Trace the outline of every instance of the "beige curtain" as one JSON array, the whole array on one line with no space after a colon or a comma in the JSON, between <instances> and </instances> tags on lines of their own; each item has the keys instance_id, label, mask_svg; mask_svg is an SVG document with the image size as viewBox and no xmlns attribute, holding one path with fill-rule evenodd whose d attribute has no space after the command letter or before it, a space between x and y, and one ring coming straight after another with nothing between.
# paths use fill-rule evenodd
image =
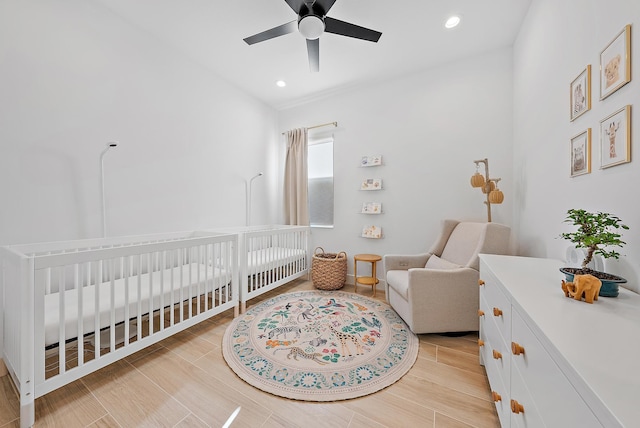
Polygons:
<instances>
[{"instance_id":1,"label":"beige curtain","mask_svg":"<svg viewBox=\"0 0 640 428\"><path fill-rule=\"evenodd\" d=\"M287 148L285 168L284 187L285 223L292 225L309 225L308 196L307 138L307 128L300 128L291 130L286 133L287 143Z\"/></svg>"}]
</instances>

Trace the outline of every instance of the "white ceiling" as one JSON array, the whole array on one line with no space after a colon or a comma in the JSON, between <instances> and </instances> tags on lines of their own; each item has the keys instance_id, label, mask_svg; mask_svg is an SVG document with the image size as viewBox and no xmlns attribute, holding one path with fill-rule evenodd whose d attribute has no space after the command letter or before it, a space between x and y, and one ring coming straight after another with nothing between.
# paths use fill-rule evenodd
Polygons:
<instances>
[{"instance_id":1,"label":"white ceiling","mask_svg":"<svg viewBox=\"0 0 640 428\"><path fill-rule=\"evenodd\" d=\"M141 28L266 103L278 109L285 108L341 90L397 77L502 47L511 46L532 0L337 0L327 16L383 32L380 42L376 43L325 33L320 37L320 73L309 72L305 39L296 32L250 46L244 42L243 38L296 19L296 13L282 0L98 0L103 5L132 24ZM448 30L442 25L450 14L459 14L463 20L456 29ZM279 88L274 84L279 78L287 82L286 88Z\"/></svg>"}]
</instances>

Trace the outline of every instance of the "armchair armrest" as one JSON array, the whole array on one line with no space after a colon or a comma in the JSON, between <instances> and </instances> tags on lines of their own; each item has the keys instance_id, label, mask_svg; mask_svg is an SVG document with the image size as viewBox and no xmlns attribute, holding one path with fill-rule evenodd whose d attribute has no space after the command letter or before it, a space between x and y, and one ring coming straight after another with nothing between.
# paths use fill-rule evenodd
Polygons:
<instances>
[{"instance_id":1,"label":"armchair armrest","mask_svg":"<svg viewBox=\"0 0 640 428\"><path fill-rule=\"evenodd\" d=\"M384 255L383 258L385 277L386 279L386 273L390 270L406 270L414 268L424 268L425 265L428 259L431 255L430 253L424 253L420 254L404 255L394 254Z\"/></svg>"}]
</instances>

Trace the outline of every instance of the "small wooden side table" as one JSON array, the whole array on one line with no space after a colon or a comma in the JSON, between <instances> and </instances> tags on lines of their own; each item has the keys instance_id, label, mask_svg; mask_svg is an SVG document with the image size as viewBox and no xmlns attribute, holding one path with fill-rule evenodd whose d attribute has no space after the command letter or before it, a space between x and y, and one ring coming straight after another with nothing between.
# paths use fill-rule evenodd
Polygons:
<instances>
[{"instance_id":1,"label":"small wooden side table","mask_svg":"<svg viewBox=\"0 0 640 428\"><path fill-rule=\"evenodd\" d=\"M382 259L382 257L378 255L372 254L358 254L354 256L354 289L357 294L357 287L358 283L363 285L367 285L372 286L373 290L373 297L377 296L376 295L376 286L379 282L376 275L376 263ZM372 273L370 277L366 276L362 276L358 277L357 272L357 263L360 262L370 262L372 265Z\"/></svg>"}]
</instances>

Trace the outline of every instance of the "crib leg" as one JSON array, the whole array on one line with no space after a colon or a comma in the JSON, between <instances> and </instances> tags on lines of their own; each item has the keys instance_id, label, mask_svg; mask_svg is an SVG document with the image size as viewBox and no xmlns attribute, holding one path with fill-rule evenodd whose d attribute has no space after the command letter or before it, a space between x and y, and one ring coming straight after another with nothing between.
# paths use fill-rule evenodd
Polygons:
<instances>
[{"instance_id":1,"label":"crib leg","mask_svg":"<svg viewBox=\"0 0 640 428\"><path fill-rule=\"evenodd\" d=\"M21 403L20 412L20 428L29 428L33 426L35 422L35 406L34 401L31 397L31 399L25 403Z\"/></svg>"},{"instance_id":2,"label":"crib leg","mask_svg":"<svg viewBox=\"0 0 640 428\"><path fill-rule=\"evenodd\" d=\"M246 311L246 301L242 301L241 304L241 311L240 311L243 315Z\"/></svg>"},{"instance_id":3,"label":"crib leg","mask_svg":"<svg viewBox=\"0 0 640 428\"><path fill-rule=\"evenodd\" d=\"M234 306L234 318L238 317L239 313L239 305L235 305L237 306Z\"/></svg>"}]
</instances>

